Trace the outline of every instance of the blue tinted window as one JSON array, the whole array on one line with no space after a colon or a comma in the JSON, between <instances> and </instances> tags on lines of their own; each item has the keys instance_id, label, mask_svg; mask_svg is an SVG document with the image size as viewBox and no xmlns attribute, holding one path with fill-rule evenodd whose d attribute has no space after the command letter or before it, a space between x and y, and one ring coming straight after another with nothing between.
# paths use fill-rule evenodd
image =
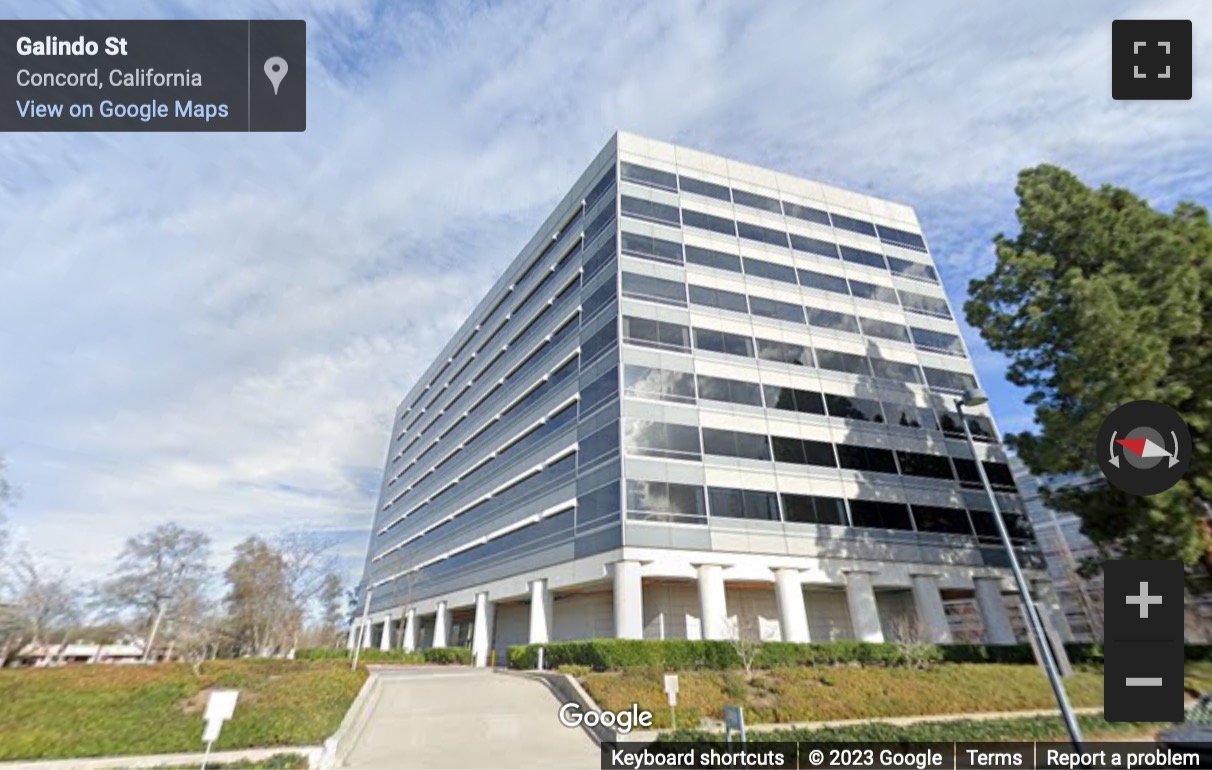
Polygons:
<instances>
[{"instance_id":1,"label":"blue tinted window","mask_svg":"<svg viewBox=\"0 0 1212 770\"><path fill-rule=\"evenodd\" d=\"M840 248L841 255L843 260L854 263L874 267L881 269L886 269L886 264L883 255L877 253L842 245Z\"/></svg>"},{"instance_id":2,"label":"blue tinted window","mask_svg":"<svg viewBox=\"0 0 1212 770\"><path fill-rule=\"evenodd\" d=\"M694 374L629 364L625 367L624 384L626 395L644 398L690 403L695 402L695 387Z\"/></svg>"},{"instance_id":3,"label":"blue tinted window","mask_svg":"<svg viewBox=\"0 0 1212 770\"><path fill-rule=\"evenodd\" d=\"M910 232L881 225L877 225L878 238L883 242L921 251L926 251L926 247L924 241L920 235Z\"/></svg>"},{"instance_id":4,"label":"blue tinted window","mask_svg":"<svg viewBox=\"0 0 1212 770\"><path fill-rule=\"evenodd\" d=\"M904 342L910 342L908 330L903 325L875 319L861 318L863 332L868 336Z\"/></svg>"},{"instance_id":5,"label":"blue tinted window","mask_svg":"<svg viewBox=\"0 0 1212 770\"><path fill-rule=\"evenodd\" d=\"M759 460L771 460L771 455L768 437L763 434L755 434L708 428L704 428L702 432L703 454Z\"/></svg>"},{"instance_id":6,"label":"blue tinted window","mask_svg":"<svg viewBox=\"0 0 1212 770\"><path fill-rule=\"evenodd\" d=\"M875 226L869 222L834 213L835 214L831 214L832 223L835 228L866 235L876 236Z\"/></svg>"},{"instance_id":7,"label":"blue tinted window","mask_svg":"<svg viewBox=\"0 0 1212 770\"><path fill-rule=\"evenodd\" d=\"M876 285L850 279L849 283L852 295L856 297L893 304L898 304L898 299L895 290L890 287Z\"/></svg>"},{"instance_id":8,"label":"blue tinted window","mask_svg":"<svg viewBox=\"0 0 1212 770\"><path fill-rule=\"evenodd\" d=\"M810 207L784 202L784 211L787 216L818 224L829 225L830 223L829 216L825 211Z\"/></svg>"},{"instance_id":9,"label":"blue tinted window","mask_svg":"<svg viewBox=\"0 0 1212 770\"><path fill-rule=\"evenodd\" d=\"M686 306L686 285L680 282L624 272L622 276L622 287L624 296L655 302L680 306Z\"/></svg>"},{"instance_id":10,"label":"blue tinted window","mask_svg":"<svg viewBox=\"0 0 1212 770\"><path fill-rule=\"evenodd\" d=\"M797 270L800 283L803 287L817 289L842 294L849 296L850 292L846 279L841 277L802 269Z\"/></svg>"},{"instance_id":11,"label":"blue tinted window","mask_svg":"<svg viewBox=\"0 0 1212 770\"><path fill-rule=\"evenodd\" d=\"M778 341L756 339L758 359L800 366L813 366L813 359L811 347Z\"/></svg>"},{"instance_id":12,"label":"blue tinted window","mask_svg":"<svg viewBox=\"0 0 1212 770\"><path fill-rule=\"evenodd\" d=\"M739 236L747 239L785 247L788 246L788 236L785 232L743 222L737 222Z\"/></svg>"},{"instance_id":13,"label":"blue tinted window","mask_svg":"<svg viewBox=\"0 0 1212 770\"><path fill-rule=\"evenodd\" d=\"M606 193L612 189L615 181L615 170L612 166L585 196L585 210L587 211L593 208L596 203L605 196Z\"/></svg>"},{"instance_id":14,"label":"blue tinted window","mask_svg":"<svg viewBox=\"0 0 1212 770\"><path fill-rule=\"evenodd\" d=\"M808 307L807 312L808 322L810 326L854 333L859 333L858 320L853 316L848 314L816 308Z\"/></svg>"},{"instance_id":15,"label":"blue tinted window","mask_svg":"<svg viewBox=\"0 0 1212 770\"><path fill-rule=\"evenodd\" d=\"M737 273L742 272L741 265L741 260L739 256L720 252L698 247L687 245L685 249L686 262Z\"/></svg>"},{"instance_id":16,"label":"blue tinted window","mask_svg":"<svg viewBox=\"0 0 1212 770\"><path fill-rule=\"evenodd\" d=\"M697 376L699 398L705 400L718 401L745 405L762 406L761 386L756 383L701 375Z\"/></svg>"},{"instance_id":17,"label":"blue tinted window","mask_svg":"<svg viewBox=\"0 0 1212 770\"><path fill-rule=\"evenodd\" d=\"M923 264L889 256L887 260L889 269L892 273L902 276L939 284L938 276L933 267Z\"/></svg>"},{"instance_id":18,"label":"blue tinted window","mask_svg":"<svg viewBox=\"0 0 1212 770\"><path fill-rule=\"evenodd\" d=\"M681 264L683 260L681 244L652 237L627 232L623 232L621 238L621 249L624 254L674 264Z\"/></svg>"},{"instance_id":19,"label":"blue tinted window","mask_svg":"<svg viewBox=\"0 0 1212 770\"><path fill-rule=\"evenodd\" d=\"M775 521L780 519L777 496L774 492L721 488L709 488L708 493L711 517L717 517Z\"/></svg>"},{"instance_id":20,"label":"blue tinted window","mask_svg":"<svg viewBox=\"0 0 1212 770\"><path fill-rule=\"evenodd\" d=\"M748 308L745 295L728 291L694 285L690 285L689 290L690 303L748 314Z\"/></svg>"},{"instance_id":21,"label":"blue tinted window","mask_svg":"<svg viewBox=\"0 0 1212 770\"><path fill-rule=\"evenodd\" d=\"M922 349L947 353L951 355L964 356L964 352L960 339L957 335L913 327L911 329L915 346Z\"/></svg>"},{"instance_id":22,"label":"blue tinted window","mask_svg":"<svg viewBox=\"0 0 1212 770\"><path fill-rule=\"evenodd\" d=\"M706 524L707 513L703 488L698 486L651 481L627 480L627 498L628 518L634 520L692 524Z\"/></svg>"},{"instance_id":23,"label":"blue tinted window","mask_svg":"<svg viewBox=\"0 0 1212 770\"><path fill-rule=\"evenodd\" d=\"M685 226L692 227L735 236L736 230L733 220L686 209L682 209L682 221Z\"/></svg>"},{"instance_id":24,"label":"blue tinted window","mask_svg":"<svg viewBox=\"0 0 1212 770\"><path fill-rule=\"evenodd\" d=\"M903 290L898 290L903 307L908 311L940 317L950 318L951 314L944 298L919 294Z\"/></svg>"},{"instance_id":25,"label":"blue tinted window","mask_svg":"<svg viewBox=\"0 0 1212 770\"><path fill-rule=\"evenodd\" d=\"M637 455L683 459L694 459L700 457L701 453L698 429L692 426L674 424L638 419L629 419L625 421L624 444L628 453Z\"/></svg>"},{"instance_id":26,"label":"blue tinted window","mask_svg":"<svg viewBox=\"0 0 1212 770\"><path fill-rule=\"evenodd\" d=\"M797 284L795 270L791 267L746 257L743 261L744 265L744 270L747 275L779 281L793 284Z\"/></svg>"},{"instance_id":27,"label":"blue tinted window","mask_svg":"<svg viewBox=\"0 0 1212 770\"><path fill-rule=\"evenodd\" d=\"M860 375L870 375L870 370L865 356L817 348L816 352L818 365L822 369Z\"/></svg>"},{"instance_id":28,"label":"blue tinted window","mask_svg":"<svg viewBox=\"0 0 1212 770\"><path fill-rule=\"evenodd\" d=\"M782 209L779 201L769 197L751 193L733 188L733 199L736 204L780 214L782 214Z\"/></svg>"},{"instance_id":29,"label":"blue tinted window","mask_svg":"<svg viewBox=\"0 0 1212 770\"><path fill-rule=\"evenodd\" d=\"M753 358L753 342L749 337L708 329L696 328L694 332L695 336L695 349Z\"/></svg>"},{"instance_id":30,"label":"blue tinted window","mask_svg":"<svg viewBox=\"0 0 1212 770\"><path fill-rule=\"evenodd\" d=\"M797 323L804 323L804 308L798 305L757 297L749 297L750 313L756 316Z\"/></svg>"},{"instance_id":31,"label":"blue tinted window","mask_svg":"<svg viewBox=\"0 0 1212 770\"><path fill-rule=\"evenodd\" d=\"M621 209L624 215L678 227L680 223L678 207L622 195L621 202Z\"/></svg>"},{"instance_id":32,"label":"blue tinted window","mask_svg":"<svg viewBox=\"0 0 1212 770\"><path fill-rule=\"evenodd\" d=\"M832 258L838 258L838 246L831 242L799 235L793 233L790 234L791 246L794 250Z\"/></svg>"},{"instance_id":33,"label":"blue tinted window","mask_svg":"<svg viewBox=\"0 0 1212 770\"><path fill-rule=\"evenodd\" d=\"M650 186L677 192L677 178L675 174L624 161L620 163L620 177L626 180Z\"/></svg>"},{"instance_id":34,"label":"blue tinted window","mask_svg":"<svg viewBox=\"0 0 1212 770\"><path fill-rule=\"evenodd\" d=\"M680 178L681 189L683 192L701 195L714 198L725 201L731 200L729 187L682 176Z\"/></svg>"}]
</instances>

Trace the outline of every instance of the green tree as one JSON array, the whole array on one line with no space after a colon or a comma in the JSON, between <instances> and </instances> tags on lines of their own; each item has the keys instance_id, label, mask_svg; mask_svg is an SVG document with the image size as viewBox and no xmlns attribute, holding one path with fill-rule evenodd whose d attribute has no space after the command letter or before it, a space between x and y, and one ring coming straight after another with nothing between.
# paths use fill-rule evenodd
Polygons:
<instances>
[{"instance_id":1,"label":"green tree","mask_svg":"<svg viewBox=\"0 0 1212 770\"><path fill-rule=\"evenodd\" d=\"M1107 186L1093 190L1063 168L1045 165L1022 171L1017 182L1019 235L995 237L997 263L991 275L971 282L964 313L992 349L1010 357L1008 380L1029 390L1027 402L1035 407L1036 430L1006 437L1034 473L1097 472L1096 434L1104 417L1120 404L1137 399L1158 400L1176 409L1191 427L1195 449L1185 480L1163 494L1142 498L1123 494L1105 485L1053 494L1050 501L1056 508L1080 515L1084 529L1106 557L1112 548L1131 558L1179 558L1191 564L1210 551L1206 517L1212 509L1212 450L1209 431L1212 414L1212 231L1206 210L1191 203L1179 203L1171 214L1158 211L1128 190Z\"/></svg>"},{"instance_id":2,"label":"green tree","mask_svg":"<svg viewBox=\"0 0 1212 770\"><path fill-rule=\"evenodd\" d=\"M229 633L235 644L237 654L263 657L279 653L289 648L302 625L303 609L295 602L289 573L290 567L281 552L260 537L251 536L236 546L233 561L224 573L229 588L225 598L228 614Z\"/></svg>"}]
</instances>

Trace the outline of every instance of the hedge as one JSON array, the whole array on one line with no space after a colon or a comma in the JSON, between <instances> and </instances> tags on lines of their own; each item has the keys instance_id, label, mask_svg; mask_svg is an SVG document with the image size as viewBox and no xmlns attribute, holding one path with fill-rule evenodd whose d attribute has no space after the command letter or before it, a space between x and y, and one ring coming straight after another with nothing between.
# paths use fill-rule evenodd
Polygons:
<instances>
[{"instance_id":1,"label":"hedge","mask_svg":"<svg viewBox=\"0 0 1212 770\"><path fill-rule=\"evenodd\" d=\"M751 742L882 742L886 743L1040 741L1064 739L1064 726L1056 716L1039 716L980 720L963 720L897 725L876 721L863 724L813 729L801 728L750 731L746 738ZM1083 714L1077 716L1080 728L1088 735L1133 734L1145 733L1160 726L1155 723L1108 723L1101 714ZM663 731L657 738L658 743L682 742L713 743L723 742L726 737L722 733L683 729L675 731Z\"/></svg>"},{"instance_id":2,"label":"hedge","mask_svg":"<svg viewBox=\"0 0 1212 770\"><path fill-rule=\"evenodd\" d=\"M739 667L742 663L732 643L727 641L597 639L593 640L509 647L508 666L515 669L533 669L538 667L538 649L544 648L544 668L584 666L596 671L616 670L641 667L655 667L667 670L726 669ZM909 662L902 647L894 643L872 643L852 641L806 643L768 642L761 645L753 664L757 669L822 664L854 663L880 665L893 665ZM1034 663L1034 657L1030 645L929 644L918 645L912 657L916 661L963 663ZM1066 649L1072 663L1101 662L1103 654L1101 644L1067 644ZM1188 659L1206 659L1212 656L1210 648L1189 646Z\"/></svg>"},{"instance_id":3,"label":"hedge","mask_svg":"<svg viewBox=\"0 0 1212 770\"><path fill-rule=\"evenodd\" d=\"M429 663L445 665L470 665L472 661L472 653L469 647L442 647L409 652L400 650L363 649L359 655L359 661L365 663L385 663L418 664ZM325 648L298 649L294 657L298 660L350 659L352 651L347 649Z\"/></svg>"}]
</instances>

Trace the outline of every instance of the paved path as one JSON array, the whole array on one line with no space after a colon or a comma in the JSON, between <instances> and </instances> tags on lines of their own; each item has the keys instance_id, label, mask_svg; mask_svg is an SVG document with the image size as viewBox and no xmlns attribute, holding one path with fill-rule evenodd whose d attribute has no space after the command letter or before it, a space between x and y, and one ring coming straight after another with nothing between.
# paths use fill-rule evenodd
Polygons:
<instances>
[{"instance_id":1,"label":"paved path","mask_svg":"<svg viewBox=\"0 0 1212 770\"><path fill-rule=\"evenodd\" d=\"M564 727L556 718L560 702L542 681L481 669L430 669L384 673L383 689L373 712L350 752L344 767L407 770L414 768L466 768L470 770L526 768L600 768L599 747L583 730Z\"/></svg>"}]
</instances>

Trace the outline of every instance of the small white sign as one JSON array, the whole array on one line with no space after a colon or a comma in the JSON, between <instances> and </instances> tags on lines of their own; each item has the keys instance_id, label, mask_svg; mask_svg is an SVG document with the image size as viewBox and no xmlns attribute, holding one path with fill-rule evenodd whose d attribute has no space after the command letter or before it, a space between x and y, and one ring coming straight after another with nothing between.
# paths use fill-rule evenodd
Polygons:
<instances>
[{"instance_id":1,"label":"small white sign","mask_svg":"<svg viewBox=\"0 0 1212 770\"><path fill-rule=\"evenodd\" d=\"M743 733L744 728L743 707L739 706L726 705L724 708L724 718L726 729L742 731Z\"/></svg>"},{"instance_id":2,"label":"small white sign","mask_svg":"<svg viewBox=\"0 0 1212 770\"><path fill-rule=\"evenodd\" d=\"M238 690L215 690L210 693L204 715L205 725L203 736L203 741L207 743L213 742L218 738L224 722L232 718L239 694Z\"/></svg>"},{"instance_id":3,"label":"small white sign","mask_svg":"<svg viewBox=\"0 0 1212 770\"><path fill-rule=\"evenodd\" d=\"M664 677L664 689L667 695L668 703L672 708L677 705L677 695L679 687L679 682L677 674L666 674Z\"/></svg>"}]
</instances>

